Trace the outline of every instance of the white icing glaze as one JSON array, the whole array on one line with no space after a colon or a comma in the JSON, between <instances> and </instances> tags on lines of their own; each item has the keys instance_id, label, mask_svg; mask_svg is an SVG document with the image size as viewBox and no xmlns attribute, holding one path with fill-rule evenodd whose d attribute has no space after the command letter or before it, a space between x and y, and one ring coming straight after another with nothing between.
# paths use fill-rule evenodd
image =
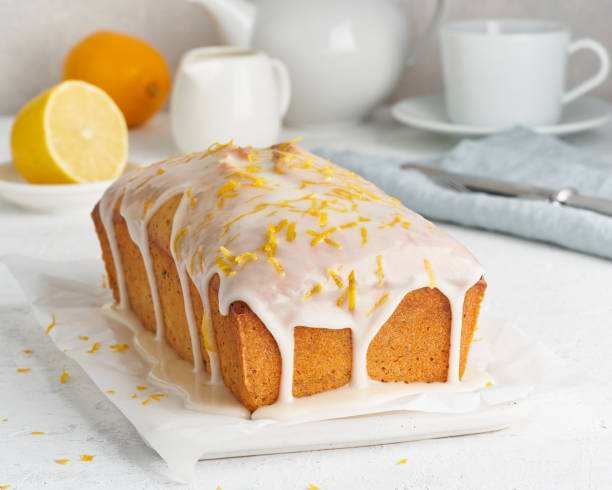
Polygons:
<instances>
[{"instance_id":1,"label":"white icing glaze","mask_svg":"<svg viewBox=\"0 0 612 490\"><path fill-rule=\"evenodd\" d=\"M183 195L172 225L171 248L180 279L194 355L194 372L202 371L198 326L195 321L188 285L190 277L203 300L208 354L211 360L211 384L221 380L208 301L208 283L215 273L220 275L219 308L224 316L234 301L244 301L263 322L276 340L282 359L280 395L275 405L284 408L295 402L292 393L294 326L340 329L352 328L353 354L351 389L381 392L367 374L366 353L370 342L407 293L423 287L436 287L449 299L452 315L448 379L446 385L458 384L463 301L467 290L480 279L484 271L466 248L430 223L355 174L287 143L278 148L246 149L220 145L207 152L179 156L118 180L103 197L99 208L117 270L120 297L119 310L126 311L126 289L112 221L113 209L123 195L119 213L126 219L130 235L141 251L152 290L155 286L148 246L147 222L159 207L173 196ZM152 295L160 340L163 325L158 293ZM412 393L415 387L399 383ZM295 238L289 234L290 226L295 229ZM274 409L266 407L265 413L274 413Z\"/></svg>"}]
</instances>

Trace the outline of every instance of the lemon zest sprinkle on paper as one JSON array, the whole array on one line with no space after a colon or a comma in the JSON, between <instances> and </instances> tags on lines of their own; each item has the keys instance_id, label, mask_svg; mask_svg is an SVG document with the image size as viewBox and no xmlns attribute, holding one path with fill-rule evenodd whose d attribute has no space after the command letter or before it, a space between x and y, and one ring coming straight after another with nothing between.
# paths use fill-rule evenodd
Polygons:
<instances>
[{"instance_id":1,"label":"lemon zest sprinkle on paper","mask_svg":"<svg viewBox=\"0 0 612 490\"><path fill-rule=\"evenodd\" d=\"M23 373L31 371L31 368L17 368L17 372L19 373Z\"/></svg>"},{"instance_id":2,"label":"lemon zest sprinkle on paper","mask_svg":"<svg viewBox=\"0 0 612 490\"><path fill-rule=\"evenodd\" d=\"M495 384L490 381L488 381L485 386L487 387L494 386L494 385Z\"/></svg>"},{"instance_id":3,"label":"lemon zest sprinkle on paper","mask_svg":"<svg viewBox=\"0 0 612 490\"><path fill-rule=\"evenodd\" d=\"M70 376L66 371L66 366L63 366L62 374L60 376L60 382L61 384L65 384Z\"/></svg>"},{"instance_id":4,"label":"lemon zest sprinkle on paper","mask_svg":"<svg viewBox=\"0 0 612 490\"><path fill-rule=\"evenodd\" d=\"M83 454L80 456L80 460L85 462L89 462L93 460L94 459L94 455L91 455Z\"/></svg>"},{"instance_id":5,"label":"lemon zest sprinkle on paper","mask_svg":"<svg viewBox=\"0 0 612 490\"><path fill-rule=\"evenodd\" d=\"M367 242L367 230L365 227L361 227L361 232L362 242L361 246L365 245Z\"/></svg>"},{"instance_id":6,"label":"lemon zest sprinkle on paper","mask_svg":"<svg viewBox=\"0 0 612 490\"><path fill-rule=\"evenodd\" d=\"M108 347L113 350L118 353L119 353L129 348L128 344L115 344Z\"/></svg>"},{"instance_id":7,"label":"lemon zest sprinkle on paper","mask_svg":"<svg viewBox=\"0 0 612 490\"><path fill-rule=\"evenodd\" d=\"M62 459L55 459L54 461L59 464L65 465L69 463L70 461L70 459L64 458Z\"/></svg>"},{"instance_id":8,"label":"lemon zest sprinkle on paper","mask_svg":"<svg viewBox=\"0 0 612 490\"><path fill-rule=\"evenodd\" d=\"M51 330L55 327L56 323L56 319L55 314L54 312L51 313L52 317L52 322L47 326L45 334L49 334Z\"/></svg>"},{"instance_id":9,"label":"lemon zest sprinkle on paper","mask_svg":"<svg viewBox=\"0 0 612 490\"><path fill-rule=\"evenodd\" d=\"M31 435L45 435L45 432L41 431L33 431L32 430Z\"/></svg>"},{"instance_id":10,"label":"lemon zest sprinkle on paper","mask_svg":"<svg viewBox=\"0 0 612 490\"><path fill-rule=\"evenodd\" d=\"M148 388L145 386L141 385L137 385L137 390L145 390Z\"/></svg>"},{"instance_id":11,"label":"lemon zest sprinkle on paper","mask_svg":"<svg viewBox=\"0 0 612 490\"><path fill-rule=\"evenodd\" d=\"M24 349L22 352L25 354L30 354L33 352L29 349Z\"/></svg>"},{"instance_id":12,"label":"lemon zest sprinkle on paper","mask_svg":"<svg viewBox=\"0 0 612 490\"><path fill-rule=\"evenodd\" d=\"M311 483L309 483L308 488L310 490L321 490L320 487L317 486Z\"/></svg>"},{"instance_id":13,"label":"lemon zest sprinkle on paper","mask_svg":"<svg viewBox=\"0 0 612 490\"><path fill-rule=\"evenodd\" d=\"M405 464L407 463L407 459L405 458L400 460L396 463L396 465L400 465Z\"/></svg>"},{"instance_id":14,"label":"lemon zest sprinkle on paper","mask_svg":"<svg viewBox=\"0 0 612 490\"><path fill-rule=\"evenodd\" d=\"M106 393L112 395L116 394L116 391L114 390L107 390Z\"/></svg>"},{"instance_id":15,"label":"lemon zest sprinkle on paper","mask_svg":"<svg viewBox=\"0 0 612 490\"><path fill-rule=\"evenodd\" d=\"M85 336L78 336L79 339L85 341L89 340L89 337Z\"/></svg>"}]
</instances>

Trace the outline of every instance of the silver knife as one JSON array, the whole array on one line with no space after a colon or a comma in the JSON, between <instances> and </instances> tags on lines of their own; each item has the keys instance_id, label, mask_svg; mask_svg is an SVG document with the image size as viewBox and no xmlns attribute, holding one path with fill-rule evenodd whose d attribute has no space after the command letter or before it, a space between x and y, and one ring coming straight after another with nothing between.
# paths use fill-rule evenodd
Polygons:
<instances>
[{"instance_id":1,"label":"silver knife","mask_svg":"<svg viewBox=\"0 0 612 490\"><path fill-rule=\"evenodd\" d=\"M526 184L521 184L470 175L461 174L410 163L405 163L400 168L416 170L436 181L458 190L482 192L504 196L534 199L542 199L557 205L564 205L588 210L607 215L612 217L612 200L581 195L574 189L568 187L556 190L547 189Z\"/></svg>"}]
</instances>

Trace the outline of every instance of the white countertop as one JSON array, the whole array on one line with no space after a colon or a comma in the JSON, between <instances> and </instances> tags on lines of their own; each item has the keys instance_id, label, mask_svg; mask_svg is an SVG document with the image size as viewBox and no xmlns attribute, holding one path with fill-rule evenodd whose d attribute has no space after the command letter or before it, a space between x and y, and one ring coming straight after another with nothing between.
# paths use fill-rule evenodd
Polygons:
<instances>
[{"instance_id":1,"label":"white countertop","mask_svg":"<svg viewBox=\"0 0 612 490\"><path fill-rule=\"evenodd\" d=\"M195 489L307 489L309 483L327 489L422 488L518 489L563 488L612 488L612 265L609 261L518 238L444 224L443 228L465 243L486 268L489 286L482 310L504 318L546 344L568 362L568 367L586 373L584 385L532 397L530 417L508 429L495 433L363 448L205 461L197 465ZM12 489L152 488L181 487L165 476L165 464L141 439L134 429L75 364L58 351L37 325L12 277L0 265L0 485L10 484ZM97 240L87 210L58 215L33 214L0 201L0 254L13 253L51 259L91 258L99 255ZM392 122L384 110L373 121L356 127L316 132L285 131L284 139L303 134L303 144L310 147L350 148L365 152L398 155L412 161L450 149L458 140L413 130ZM167 118L164 114L131 135L131 160L144 163L162 159L175 153L167 131ZM612 123L598 130L566 139L599 155L612 164ZM9 160L8 139L11 119L0 119L0 161ZM63 364L71 375L68 384L58 384ZM82 453L96 456L92 462L77 461ZM71 458L71 464L64 466L53 461L59 458ZM31 372L18 374L17 367L32 367ZM44 431L46 435L31 435L31 431ZM34 351L28 356L22 353L23 348ZM395 464L405 458L407 464Z\"/></svg>"}]
</instances>

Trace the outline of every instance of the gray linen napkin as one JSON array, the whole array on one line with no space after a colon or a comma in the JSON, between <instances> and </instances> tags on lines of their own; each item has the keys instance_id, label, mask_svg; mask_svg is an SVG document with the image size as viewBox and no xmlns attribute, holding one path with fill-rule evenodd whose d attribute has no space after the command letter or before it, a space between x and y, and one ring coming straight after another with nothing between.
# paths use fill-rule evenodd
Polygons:
<instances>
[{"instance_id":1,"label":"gray linen napkin","mask_svg":"<svg viewBox=\"0 0 612 490\"><path fill-rule=\"evenodd\" d=\"M399 169L399 165L406 160L361 154L350 151L320 149L315 152L363 176L391 195L398 198L408 207L431 219L452 222L464 225L509 233L531 239L546 241L583 252L612 258L612 218L589 211L560 206L554 206L547 202L490 195L482 193L460 193L442 187L416 171ZM500 179L554 189L570 186L587 195L612 199L612 166L598 161L569 145L553 137L537 134L522 127L479 140L464 140L445 156L425 164L456 172Z\"/></svg>"}]
</instances>

